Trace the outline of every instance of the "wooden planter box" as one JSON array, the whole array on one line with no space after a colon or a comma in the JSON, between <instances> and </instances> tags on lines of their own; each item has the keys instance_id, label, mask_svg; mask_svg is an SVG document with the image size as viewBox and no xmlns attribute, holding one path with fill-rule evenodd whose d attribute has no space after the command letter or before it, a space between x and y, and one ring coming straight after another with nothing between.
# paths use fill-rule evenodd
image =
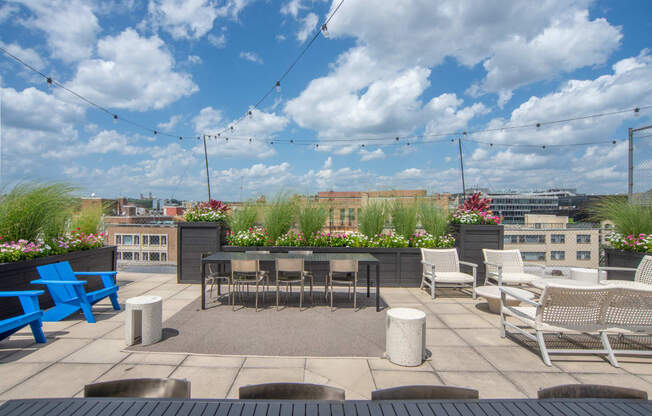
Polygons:
<instances>
[{"instance_id":1,"label":"wooden planter box","mask_svg":"<svg viewBox=\"0 0 652 416\"><path fill-rule=\"evenodd\" d=\"M8 263L0 263L0 291L39 290L45 290L45 294L39 297L39 302L41 309L47 309L55 305L44 285L33 285L29 282L40 278L36 268L37 266L64 261L68 261L74 271L116 271L117 250L115 246L107 246L94 249L72 252L60 255L43 257L24 261ZM22 314L23 310L17 298L0 298L0 320ZM90 292L104 287L99 276L85 276L82 280L86 280L85 290Z\"/></svg>"},{"instance_id":2,"label":"wooden planter box","mask_svg":"<svg viewBox=\"0 0 652 416\"><path fill-rule=\"evenodd\" d=\"M316 253L370 253L380 261L380 279L382 287L420 287L422 271L420 248L360 248L338 247L255 247L223 246L222 250L226 252L238 252L258 250L268 250L272 252L287 252L295 250L310 250ZM328 264L310 266L317 275L317 279L321 282L328 269ZM375 278L375 271L372 266L371 271L372 285ZM365 270L361 270L360 279L366 279Z\"/></svg>"},{"instance_id":3,"label":"wooden planter box","mask_svg":"<svg viewBox=\"0 0 652 416\"><path fill-rule=\"evenodd\" d=\"M643 257L648 253L619 250L611 248L605 248L605 252L606 266L611 267L620 267L637 268ZM606 279L611 280L615 279L620 280L628 280L633 281L634 277L634 272L620 271L609 271Z\"/></svg>"},{"instance_id":4,"label":"wooden planter box","mask_svg":"<svg viewBox=\"0 0 652 416\"><path fill-rule=\"evenodd\" d=\"M200 261L202 253L212 253L221 250L221 246L225 239L226 230L221 223L209 222L180 222L176 224L178 229L177 277L178 283L200 283Z\"/></svg>"},{"instance_id":5,"label":"wooden planter box","mask_svg":"<svg viewBox=\"0 0 652 416\"><path fill-rule=\"evenodd\" d=\"M474 263L478 265L478 272L477 279L479 284L484 283L485 273L484 261L482 251L483 248L490 249L498 249L502 250L504 247L504 225L481 225L459 224L452 224L453 232L455 239L455 244L458 250L460 260Z\"/></svg>"}]
</instances>

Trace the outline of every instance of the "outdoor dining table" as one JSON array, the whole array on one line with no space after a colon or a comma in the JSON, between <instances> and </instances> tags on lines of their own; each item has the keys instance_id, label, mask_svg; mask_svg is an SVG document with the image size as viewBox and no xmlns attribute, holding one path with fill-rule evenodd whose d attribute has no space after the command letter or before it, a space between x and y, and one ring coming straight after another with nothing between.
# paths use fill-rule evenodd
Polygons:
<instances>
[{"instance_id":1,"label":"outdoor dining table","mask_svg":"<svg viewBox=\"0 0 652 416\"><path fill-rule=\"evenodd\" d=\"M361 400L333 401L247 400L171 399L91 398L29 399L11 400L0 406L0 416L42 416L46 415L69 416L85 415L92 416L253 416L436 416L461 415L482 416L515 415L549 416L554 415L577 416L598 415L602 416L617 415L642 416L652 414L652 402L645 400L619 399L498 399L476 400L427 400L365 401Z\"/></svg>"},{"instance_id":2,"label":"outdoor dining table","mask_svg":"<svg viewBox=\"0 0 652 416\"><path fill-rule=\"evenodd\" d=\"M380 288L379 259L368 253L321 253L315 252L311 254L297 254L291 251L283 253L261 253L254 251L249 252L217 252L202 258L201 263L201 273L202 295L201 308L206 310L205 279L205 265L211 263L224 266L232 260L258 260L263 264L273 264L277 258L303 258L305 262L309 264L327 263L331 260L357 260L360 266L366 266L367 292L367 297L370 297L370 266L373 264L375 268L375 273L376 311L380 311ZM220 289L218 283L218 294Z\"/></svg>"}]
</instances>

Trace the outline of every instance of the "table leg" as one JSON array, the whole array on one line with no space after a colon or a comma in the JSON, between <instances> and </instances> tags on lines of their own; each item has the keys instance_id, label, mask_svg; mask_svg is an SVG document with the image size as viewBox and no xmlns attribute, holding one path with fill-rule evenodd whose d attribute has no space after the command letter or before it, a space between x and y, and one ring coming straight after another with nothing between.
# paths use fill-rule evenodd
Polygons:
<instances>
[{"instance_id":1,"label":"table leg","mask_svg":"<svg viewBox=\"0 0 652 416\"><path fill-rule=\"evenodd\" d=\"M370 297L370 265L371 264L367 263L366 267L366 271L367 289L367 297Z\"/></svg>"},{"instance_id":2,"label":"table leg","mask_svg":"<svg viewBox=\"0 0 652 416\"><path fill-rule=\"evenodd\" d=\"M379 263L376 263L375 267L376 269L376 312L380 311L380 282L379 267Z\"/></svg>"},{"instance_id":3,"label":"table leg","mask_svg":"<svg viewBox=\"0 0 652 416\"><path fill-rule=\"evenodd\" d=\"M206 309L205 304L205 266L204 259L202 258L200 263L201 271L201 308L202 310Z\"/></svg>"},{"instance_id":4,"label":"table leg","mask_svg":"<svg viewBox=\"0 0 652 416\"><path fill-rule=\"evenodd\" d=\"M221 279L218 279L217 282L217 290L218 298L221 294ZM218 275L222 273L224 269L224 265L222 263L218 263L217 265L218 269Z\"/></svg>"}]
</instances>

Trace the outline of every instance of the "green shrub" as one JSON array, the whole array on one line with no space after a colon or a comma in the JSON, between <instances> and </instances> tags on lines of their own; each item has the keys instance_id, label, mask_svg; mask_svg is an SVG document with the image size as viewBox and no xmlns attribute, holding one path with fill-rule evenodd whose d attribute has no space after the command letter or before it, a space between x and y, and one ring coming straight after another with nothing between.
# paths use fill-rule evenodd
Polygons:
<instances>
[{"instance_id":1,"label":"green shrub","mask_svg":"<svg viewBox=\"0 0 652 416\"><path fill-rule=\"evenodd\" d=\"M76 189L69 185L61 183L51 184L18 184L9 192L0 198L0 235L3 241L17 241L21 239L35 241L39 238L51 238L60 236L64 234L69 223L76 200L71 193Z\"/></svg>"},{"instance_id":2,"label":"green shrub","mask_svg":"<svg viewBox=\"0 0 652 416\"><path fill-rule=\"evenodd\" d=\"M418 217L422 228L429 234L436 237L445 235L447 233L449 226L449 215L447 211L436 204L432 202L428 202L422 201L418 207Z\"/></svg>"},{"instance_id":3,"label":"green shrub","mask_svg":"<svg viewBox=\"0 0 652 416\"><path fill-rule=\"evenodd\" d=\"M72 228L76 230L77 229L86 234L92 234L96 233L100 230L102 223L102 217L106 209L98 205L84 208L77 214L72 217Z\"/></svg>"},{"instance_id":4,"label":"green shrub","mask_svg":"<svg viewBox=\"0 0 652 416\"><path fill-rule=\"evenodd\" d=\"M278 237L288 232L292 226L296 218L297 207L294 201L290 200L285 194L279 194L269 205L266 210L263 221L264 226L272 241L276 241Z\"/></svg>"},{"instance_id":5,"label":"green shrub","mask_svg":"<svg viewBox=\"0 0 652 416\"><path fill-rule=\"evenodd\" d=\"M256 205L252 204L247 204L232 210L226 219L228 225L232 233L237 233L241 231L247 231L255 225L258 213L258 209Z\"/></svg>"},{"instance_id":6,"label":"green shrub","mask_svg":"<svg viewBox=\"0 0 652 416\"><path fill-rule=\"evenodd\" d=\"M608 197L602 199L592 207L593 215L595 220L608 220L613 222L616 231L624 236L644 234L652 234L652 206L648 205L633 204L628 202L622 197Z\"/></svg>"},{"instance_id":7,"label":"green shrub","mask_svg":"<svg viewBox=\"0 0 652 416\"><path fill-rule=\"evenodd\" d=\"M404 204L398 199L393 201L390 209L391 213L392 223L395 233L403 237L408 238L415 232L417 224L417 205L413 203L408 204Z\"/></svg>"},{"instance_id":8,"label":"green shrub","mask_svg":"<svg viewBox=\"0 0 652 416\"><path fill-rule=\"evenodd\" d=\"M388 211L385 203L377 201L369 203L361 208L358 218L358 227L360 232L370 238L382 233L388 216Z\"/></svg>"},{"instance_id":9,"label":"green shrub","mask_svg":"<svg viewBox=\"0 0 652 416\"><path fill-rule=\"evenodd\" d=\"M306 238L310 240L312 236L319 232L323 227L327 218L327 213L324 208L312 203L308 203L298 210L298 221L300 230Z\"/></svg>"}]
</instances>

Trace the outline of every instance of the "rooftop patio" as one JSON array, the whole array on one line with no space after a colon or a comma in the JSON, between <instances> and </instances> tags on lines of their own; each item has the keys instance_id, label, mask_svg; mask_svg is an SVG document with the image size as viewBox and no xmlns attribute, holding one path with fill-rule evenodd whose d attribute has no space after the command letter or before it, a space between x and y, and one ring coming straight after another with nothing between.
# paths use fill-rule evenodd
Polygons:
<instances>
[{"instance_id":1,"label":"rooftop patio","mask_svg":"<svg viewBox=\"0 0 652 416\"><path fill-rule=\"evenodd\" d=\"M98 323L88 324L79 313L61 322L43 322L44 330L48 340L47 344L36 344L28 328L0 342L0 401L19 398L80 396L84 385L91 382L124 378L151 377L186 378L192 382L192 398L237 398L238 388L243 385L276 381L306 382L331 385L345 389L347 399L369 399L371 390L409 384L444 384L478 388L481 398L512 398L535 397L539 387L570 383L599 383L637 388L652 392L652 357L619 357L620 368L613 367L602 357L582 355L574 356L553 356L552 367L545 366L537 350L515 337L499 338L499 316L489 312L483 299L476 300L458 291L443 292L435 301L424 291L414 288L383 288L382 299L389 307L413 307L427 312L427 348L431 354L429 359L419 367L401 367L379 357L329 357L217 355L126 351L124 340L124 315L112 310L107 299L93 307ZM163 324L195 302L201 294L199 285L176 284L176 275L119 272L120 302L145 293L163 297ZM349 313L346 302L340 302L341 310L333 313ZM290 305L288 313L299 313L295 305ZM384 319L384 312L379 312L379 319ZM171 330L184 331L183 326ZM253 332L249 339L256 339Z\"/></svg>"}]
</instances>

